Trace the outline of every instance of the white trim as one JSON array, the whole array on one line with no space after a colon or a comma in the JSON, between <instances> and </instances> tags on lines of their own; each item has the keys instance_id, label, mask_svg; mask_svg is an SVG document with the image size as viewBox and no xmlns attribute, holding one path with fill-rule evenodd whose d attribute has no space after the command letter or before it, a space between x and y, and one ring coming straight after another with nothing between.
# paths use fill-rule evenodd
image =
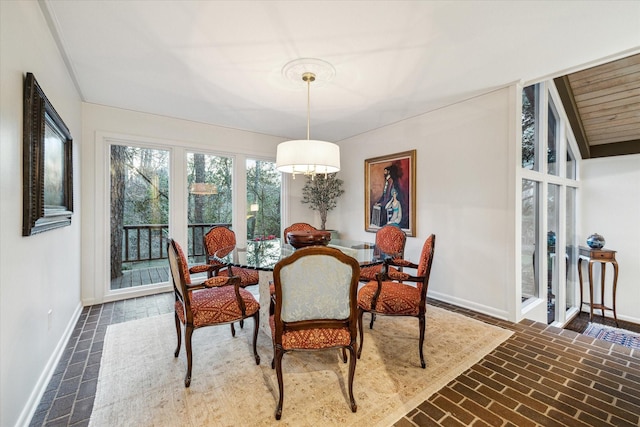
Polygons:
<instances>
[{"instance_id":1,"label":"white trim","mask_svg":"<svg viewBox=\"0 0 640 427\"><path fill-rule=\"evenodd\" d=\"M507 169L508 176L515 176L518 162L521 157L522 145L521 117L522 111L522 86L519 82L509 87L509 116L513 119L509 121L508 134L517 143L508 145L508 152L507 159L511 159ZM516 259L520 260L521 242L521 234L518 220L521 215L521 184L515 180L508 180L507 207L511 206L514 212L506 217L511 219L506 225L505 231L507 236L512 235L512 238L507 238L505 248L506 253L504 259L510 259L511 254L516 254ZM514 282L515 286L507 288L507 318L516 322L521 321L520 304L522 294L521 283L521 270L516 268L517 262L512 265L506 265L506 283Z\"/></svg>"},{"instance_id":2,"label":"white trim","mask_svg":"<svg viewBox=\"0 0 640 427\"><path fill-rule=\"evenodd\" d=\"M451 297L451 295L429 290L429 297L434 299L454 305L458 307L466 308L473 311L504 320L509 320L509 313L505 310L499 310L494 307L491 307L468 300L456 297Z\"/></svg>"}]
</instances>

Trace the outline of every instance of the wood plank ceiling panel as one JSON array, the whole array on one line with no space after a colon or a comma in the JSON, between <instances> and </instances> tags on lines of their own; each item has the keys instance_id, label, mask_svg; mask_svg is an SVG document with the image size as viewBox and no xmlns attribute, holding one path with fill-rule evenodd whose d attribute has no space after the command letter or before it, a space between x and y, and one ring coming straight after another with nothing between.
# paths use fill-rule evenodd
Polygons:
<instances>
[{"instance_id":1,"label":"wood plank ceiling panel","mask_svg":"<svg viewBox=\"0 0 640 427\"><path fill-rule=\"evenodd\" d=\"M623 143L634 145L640 145L640 54L619 60L571 74L567 76L578 112L590 147L605 144Z\"/></svg>"}]
</instances>

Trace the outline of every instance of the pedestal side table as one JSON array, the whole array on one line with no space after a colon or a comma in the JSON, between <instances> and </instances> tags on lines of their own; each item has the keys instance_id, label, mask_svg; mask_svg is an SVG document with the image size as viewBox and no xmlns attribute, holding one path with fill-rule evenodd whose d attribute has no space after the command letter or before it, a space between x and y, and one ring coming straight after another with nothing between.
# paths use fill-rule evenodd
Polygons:
<instances>
[{"instance_id":1,"label":"pedestal side table","mask_svg":"<svg viewBox=\"0 0 640 427\"><path fill-rule=\"evenodd\" d=\"M615 258L616 251L605 249L595 249L587 247L580 247L579 252L578 267L580 290L580 311L582 308L583 304L589 304L590 308L590 321L592 321L594 309L600 309L604 318L606 309L612 311L616 325L618 326L616 307L616 296L618 273L618 264ZM611 263L614 271L612 290L612 307L605 306L605 273L607 263ZM594 292L593 269L594 263L600 263L601 267L600 299L599 303L594 302ZM590 298L588 303L583 303L583 291L582 260L588 261L589 294Z\"/></svg>"}]
</instances>

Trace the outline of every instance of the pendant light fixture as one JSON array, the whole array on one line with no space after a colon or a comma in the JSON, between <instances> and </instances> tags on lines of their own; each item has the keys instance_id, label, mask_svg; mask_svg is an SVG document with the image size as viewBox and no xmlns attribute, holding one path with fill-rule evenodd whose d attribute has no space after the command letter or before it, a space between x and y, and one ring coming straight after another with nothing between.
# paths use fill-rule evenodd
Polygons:
<instances>
[{"instance_id":1,"label":"pendant light fixture","mask_svg":"<svg viewBox=\"0 0 640 427\"><path fill-rule=\"evenodd\" d=\"M326 81L334 75L335 71L331 65L323 61L314 59L301 59L290 62L283 69L283 74L290 79L298 72L298 76L307 85L307 140L293 140L280 143L277 147L276 168L281 172L293 174L294 180L297 173L314 178L316 174L326 174L340 171L340 155L339 146L330 142L310 139L310 85L320 77Z\"/></svg>"},{"instance_id":2,"label":"pendant light fixture","mask_svg":"<svg viewBox=\"0 0 640 427\"><path fill-rule=\"evenodd\" d=\"M217 188L214 184L201 182L192 183L189 190L190 193L196 195L213 195L218 194Z\"/></svg>"}]
</instances>

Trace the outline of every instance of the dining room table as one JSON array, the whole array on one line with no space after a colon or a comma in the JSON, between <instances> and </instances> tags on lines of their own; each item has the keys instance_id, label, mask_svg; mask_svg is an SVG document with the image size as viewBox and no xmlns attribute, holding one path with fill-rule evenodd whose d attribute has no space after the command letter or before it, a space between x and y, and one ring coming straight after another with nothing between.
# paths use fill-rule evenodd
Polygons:
<instances>
[{"instance_id":1,"label":"dining room table","mask_svg":"<svg viewBox=\"0 0 640 427\"><path fill-rule=\"evenodd\" d=\"M230 267L232 275L234 267L239 267L258 270L259 276L258 282L260 310L260 330L264 332L271 338L271 333L269 325L269 309L271 298L269 286L273 283L273 271L276 264L281 260L294 253L296 248L279 238L247 241L245 246L235 245L221 248L212 255L213 260ZM326 245L335 248L356 259L362 267L382 264L387 255L377 250L375 244L370 242L339 239L333 239Z\"/></svg>"}]
</instances>

